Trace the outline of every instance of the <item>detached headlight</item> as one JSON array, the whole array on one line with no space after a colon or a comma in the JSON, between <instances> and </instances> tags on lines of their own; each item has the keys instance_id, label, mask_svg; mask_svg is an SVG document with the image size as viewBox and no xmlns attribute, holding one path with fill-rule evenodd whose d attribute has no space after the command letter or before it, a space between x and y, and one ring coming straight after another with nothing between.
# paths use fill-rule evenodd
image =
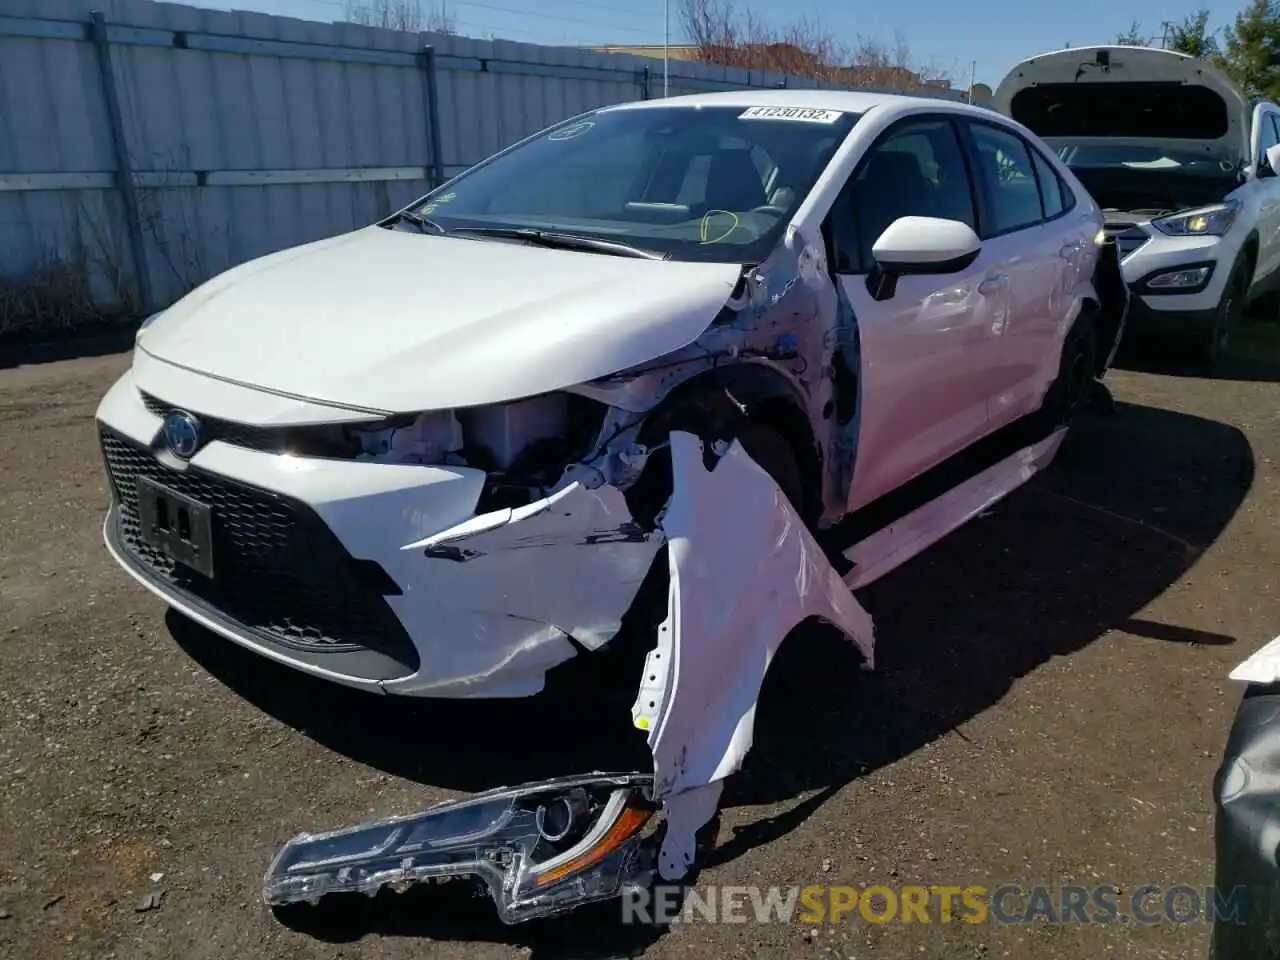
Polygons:
<instances>
[{"instance_id":1,"label":"detached headlight","mask_svg":"<svg viewBox=\"0 0 1280 960\"><path fill-rule=\"evenodd\" d=\"M1177 237L1192 236L1223 236L1233 225L1240 209L1240 202L1236 200L1229 200L1223 203L1204 207L1152 221L1152 225L1166 235Z\"/></svg>"}]
</instances>

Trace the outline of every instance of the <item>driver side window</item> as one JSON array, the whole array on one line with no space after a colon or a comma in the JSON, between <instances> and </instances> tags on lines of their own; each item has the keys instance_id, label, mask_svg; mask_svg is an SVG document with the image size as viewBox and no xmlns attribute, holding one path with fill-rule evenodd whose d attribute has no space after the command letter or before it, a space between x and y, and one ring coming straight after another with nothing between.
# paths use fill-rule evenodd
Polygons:
<instances>
[{"instance_id":1,"label":"driver side window","mask_svg":"<svg viewBox=\"0 0 1280 960\"><path fill-rule=\"evenodd\" d=\"M489 198L484 212L499 210L532 216L573 217L612 217L622 209L631 192L638 165L637 158L644 155L646 142L643 134L629 132L596 142L583 139L576 143L566 140L564 155L554 166L549 165L520 180L507 183Z\"/></svg>"},{"instance_id":2,"label":"driver side window","mask_svg":"<svg viewBox=\"0 0 1280 960\"><path fill-rule=\"evenodd\" d=\"M871 249L882 232L900 216L924 216L957 220L976 228L975 203L962 146L952 122L945 118L910 119L895 127L865 156L833 207L830 224L837 273L867 273L872 265Z\"/></svg>"}]
</instances>

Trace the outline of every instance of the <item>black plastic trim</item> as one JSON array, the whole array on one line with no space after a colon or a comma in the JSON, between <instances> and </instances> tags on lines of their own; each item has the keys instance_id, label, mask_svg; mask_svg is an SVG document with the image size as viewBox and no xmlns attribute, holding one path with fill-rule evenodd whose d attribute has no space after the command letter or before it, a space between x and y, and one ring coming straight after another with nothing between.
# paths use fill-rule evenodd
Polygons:
<instances>
[{"instance_id":1,"label":"black plastic trim","mask_svg":"<svg viewBox=\"0 0 1280 960\"><path fill-rule=\"evenodd\" d=\"M99 422L100 443L113 489L113 514L110 530L123 556L129 558L131 569L139 570L147 582L224 624L234 632L249 635L297 660L334 670L332 664L366 652L397 666L381 667L365 679L395 679L415 674L420 667L420 654L404 626L385 598L400 593L400 587L377 562L354 558L320 516L305 502L184 464L180 472L167 467L153 450ZM350 590L348 601L361 604L358 619L370 632L361 639L348 639L335 635L334 642L318 643L296 642L271 630L251 625L220 609L216 597L207 599L170 581L163 570L156 570L127 543L122 531L123 491L106 450L109 443L144 461L154 461L171 476L184 475L270 509L279 509L301 536L310 537L306 562L320 565L325 575L338 578L329 584L330 589ZM280 570L285 579L305 585L307 569L295 571ZM132 509L127 511L136 522Z\"/></svg>"},{"instance_id":2,"label":"black plastic trim","mask_svg":"<svg viewBox=\"0 0 1280 960\"><path fill-rule=\"evenodd\" d=\"M108 515L106 534L115 553L130 570L174 603L187 606L229 631L276 650L289 660L355 679L370 681L393 681L413 675L418 669L372 649L327 651L311 649L305 650L282 642L269 634L231 618L199 597L177 588L155 575L151 569L137 560L120 535L119 502L114 500Z\"/></svg>"}]
</instances>

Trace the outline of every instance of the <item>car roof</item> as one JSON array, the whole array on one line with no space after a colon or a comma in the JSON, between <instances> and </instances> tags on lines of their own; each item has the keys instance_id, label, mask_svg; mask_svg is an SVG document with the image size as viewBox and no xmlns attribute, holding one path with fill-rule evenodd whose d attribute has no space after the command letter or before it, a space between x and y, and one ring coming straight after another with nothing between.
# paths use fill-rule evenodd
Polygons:
<instances>
[{"instance_id":1,"label":"car roof","mask_svg":"<svg viewBox=\"0 0 1280 960\"><path fill-rule=\"evenodd\" d=\"M944 98L850 90L820 89L745 89L736 91L705 93L622 103L603 108L609 110L642 109L660 107L748 107L752 106L787 107L833 110L861 114L873 109L896 110L912 107L919 108L922 104L962 112L971 112L979 116L990 117L990 111Z\"/></svg>"}]
</instances>

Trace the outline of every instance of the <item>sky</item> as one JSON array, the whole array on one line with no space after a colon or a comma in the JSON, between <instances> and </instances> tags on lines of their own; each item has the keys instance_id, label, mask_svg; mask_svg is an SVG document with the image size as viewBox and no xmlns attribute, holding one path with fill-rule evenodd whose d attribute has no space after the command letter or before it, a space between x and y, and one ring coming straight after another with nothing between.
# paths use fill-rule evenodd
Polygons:
<instances>
[{"instance_id":1,"label":"sky","mask_svg":"<svg viewBox=\"0 0 1280 960\"><path fill-rule=\"evenodd\" d=\"M967 86L971 68L976 81L995 87L1011 67L1028 56L1060 48L1110 42L1137 20L1146 34L1158 38L1163 20L1178 20L1203 4L1193 0L1075 0L1063 4L1036 0L978 0L963 4L950 0L913 0L899 5L876 0L734 0L740 6L751 6L765 21L778 24L804 16L820 22L835 39L851 45L860 35L892 44L899 31L909 47L914 64L929 64L944 71L956 86ZM491 35L516 41L559 45L662 44L667 25L663 0L420 0L424 9L442 3L462 34L488 39ZM320 21L344 20L348 0L179 0L206 8L251 10ZM1230 25L1246 0L1206 0L1211 29ZM679 0L669 0L671 43L684 40L678 17Z\"/></svg>"}]
</instances>

